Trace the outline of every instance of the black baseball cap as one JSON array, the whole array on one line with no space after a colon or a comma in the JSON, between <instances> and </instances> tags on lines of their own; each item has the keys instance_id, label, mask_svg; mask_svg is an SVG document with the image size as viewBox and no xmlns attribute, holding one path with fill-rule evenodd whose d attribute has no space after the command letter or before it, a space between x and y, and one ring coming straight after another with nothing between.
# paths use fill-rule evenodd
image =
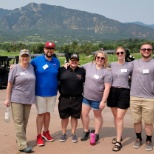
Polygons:
<instances>
[{"instance_id":1,"label":"black baseball cap","mask_svg":"<svg viewBox=\"0 0 154 154\"><path fill-rule=\"evenodd\" d=\"M74 53L72 55L71 53L70 60L73 59L77 59L79 62L79 55Z\"/></svg>"}]
</instances>

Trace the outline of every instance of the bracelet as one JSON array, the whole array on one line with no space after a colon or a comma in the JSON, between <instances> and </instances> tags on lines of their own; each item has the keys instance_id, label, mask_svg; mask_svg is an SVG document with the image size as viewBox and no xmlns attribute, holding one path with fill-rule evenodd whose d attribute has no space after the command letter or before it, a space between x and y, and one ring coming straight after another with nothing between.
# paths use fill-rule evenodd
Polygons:
<instances>
[{"instance_id":1,"label":"bracelet","mask_svg":"<svg viewBox=\"0 0 154 154\"><path fill-rule=\"evenodd\" d=\"M106 101L102 101L104 100L100 101L106 103Z\"/></svg>"}]
</instances>

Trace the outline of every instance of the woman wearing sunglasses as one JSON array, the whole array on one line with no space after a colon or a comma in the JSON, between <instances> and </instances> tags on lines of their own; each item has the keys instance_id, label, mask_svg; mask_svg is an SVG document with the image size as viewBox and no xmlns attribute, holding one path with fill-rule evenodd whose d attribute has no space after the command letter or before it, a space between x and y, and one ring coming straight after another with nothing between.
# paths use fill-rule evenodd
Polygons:
<instances>
[{"instance_id":1,"label":"woman wearing sunglasses","mask_svg":"<svg viewBox=\"0 0 154 154\"><path fill-rule=\"evenodd\" d=\"M117 62L112 62L110 66L111 68L113 80L112 86L110 92L107 103L107 106L110 107L114 117L114 122L116 130L117 136L117 137L112 140L112 143L115 144L115 145L112 150L115 151L119 151L122 147L121 140L122 142L122 140L123 120L127 110L129 108L130 104L130 90L129 81L129 77L131 73L131 63L127 62L125 62L125 49L121 46L117 47L117 48L115 53L117 57Z\"/></svg>"},{"instance_id":2,"label":"woman wearing sunglasses","mask_svg":"<svg viewBox=\"0 0 154 154\"><path fill-rule=\"evenodd\" d=\"M81 138L81 141L86 141L89 137L90 133L89 126L90 119L89 117L89 113L91 110L92 109L94 114L95 126L94 125L95 131L95 141L96 143L99 139L99 132L103 124L102 110L103 110L106 105L105 104L108 97L108 96L112 82L111 70L107 69L108 65L108 61L107 56L105 52L100 50L101 51L97 51L94 57L94 61L86 64L84 65L83 66L86 71L86 75L84 88L82 108L82 116L83 130L84 128L83 134Z\"/></svg>"}]
</instances>

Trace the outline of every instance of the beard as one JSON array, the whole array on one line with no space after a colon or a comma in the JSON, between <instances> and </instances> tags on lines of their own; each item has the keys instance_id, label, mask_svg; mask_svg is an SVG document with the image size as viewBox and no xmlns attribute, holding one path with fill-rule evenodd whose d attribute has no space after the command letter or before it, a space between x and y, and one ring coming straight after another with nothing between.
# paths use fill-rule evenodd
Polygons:
<instances>
[{"instance_id":1,"label":"beard","mask_svg":"<svg viewBox=\"0 0 154 154\"><path fill-rule=\"evenodd\" d=\"M150 58L151 56L151 52L150 54L146 56L143 54L142 55L143 58Z\"/></svg>"},{"instance_id":2,"label":"beard","mask_svg":"<svg viewBox=\"0 0 154 154\"><path fill-rule=\"evenodd\" d=\"M53 54L54 53L48 54L50 52L47 52L46 54L45 52L45 56L48 58L52 58Z\"/></svg>"}]
</instances>

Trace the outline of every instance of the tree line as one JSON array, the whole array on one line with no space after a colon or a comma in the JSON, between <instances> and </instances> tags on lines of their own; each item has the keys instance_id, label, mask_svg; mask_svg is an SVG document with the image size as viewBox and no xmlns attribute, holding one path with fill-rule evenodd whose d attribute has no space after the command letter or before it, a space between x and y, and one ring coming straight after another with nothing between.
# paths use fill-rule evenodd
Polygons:
<instances>
[{"instance_id":1,"label":"tree line","mask_svg":"<svg viewBox=\"0 0 154 154\"><path fill-rule=\"evenodd\" d=\"M147 42L146 40L134 39L125 39L127 40L111 41L102 41L98 43L94 43L88 42L89 43L79 44L79 43L75 41L69 44L65 44L62 46L58 46L58 44L56 44L56 51L60 52L61 53L68 53L66 52L74 53L72 52L80 53L84 53L88 55L92 53L91 52L99 50L101 48L103 48L105 50L112 50L116 49L117 46L122 46L125 48L131 49L130 50L130 52L134 53L139 52L139 49L141 45L143 42ZM25 48L30 50L31 52L35 54L36 53L43 53L44 43L35 43L27 44L15 42L10 42L8 43L0 43L0 50L3 50L9 52L19 52L20 50ZM149 42L154 46L154 41L147 41Z\"/></svg>"}]
</instances>

